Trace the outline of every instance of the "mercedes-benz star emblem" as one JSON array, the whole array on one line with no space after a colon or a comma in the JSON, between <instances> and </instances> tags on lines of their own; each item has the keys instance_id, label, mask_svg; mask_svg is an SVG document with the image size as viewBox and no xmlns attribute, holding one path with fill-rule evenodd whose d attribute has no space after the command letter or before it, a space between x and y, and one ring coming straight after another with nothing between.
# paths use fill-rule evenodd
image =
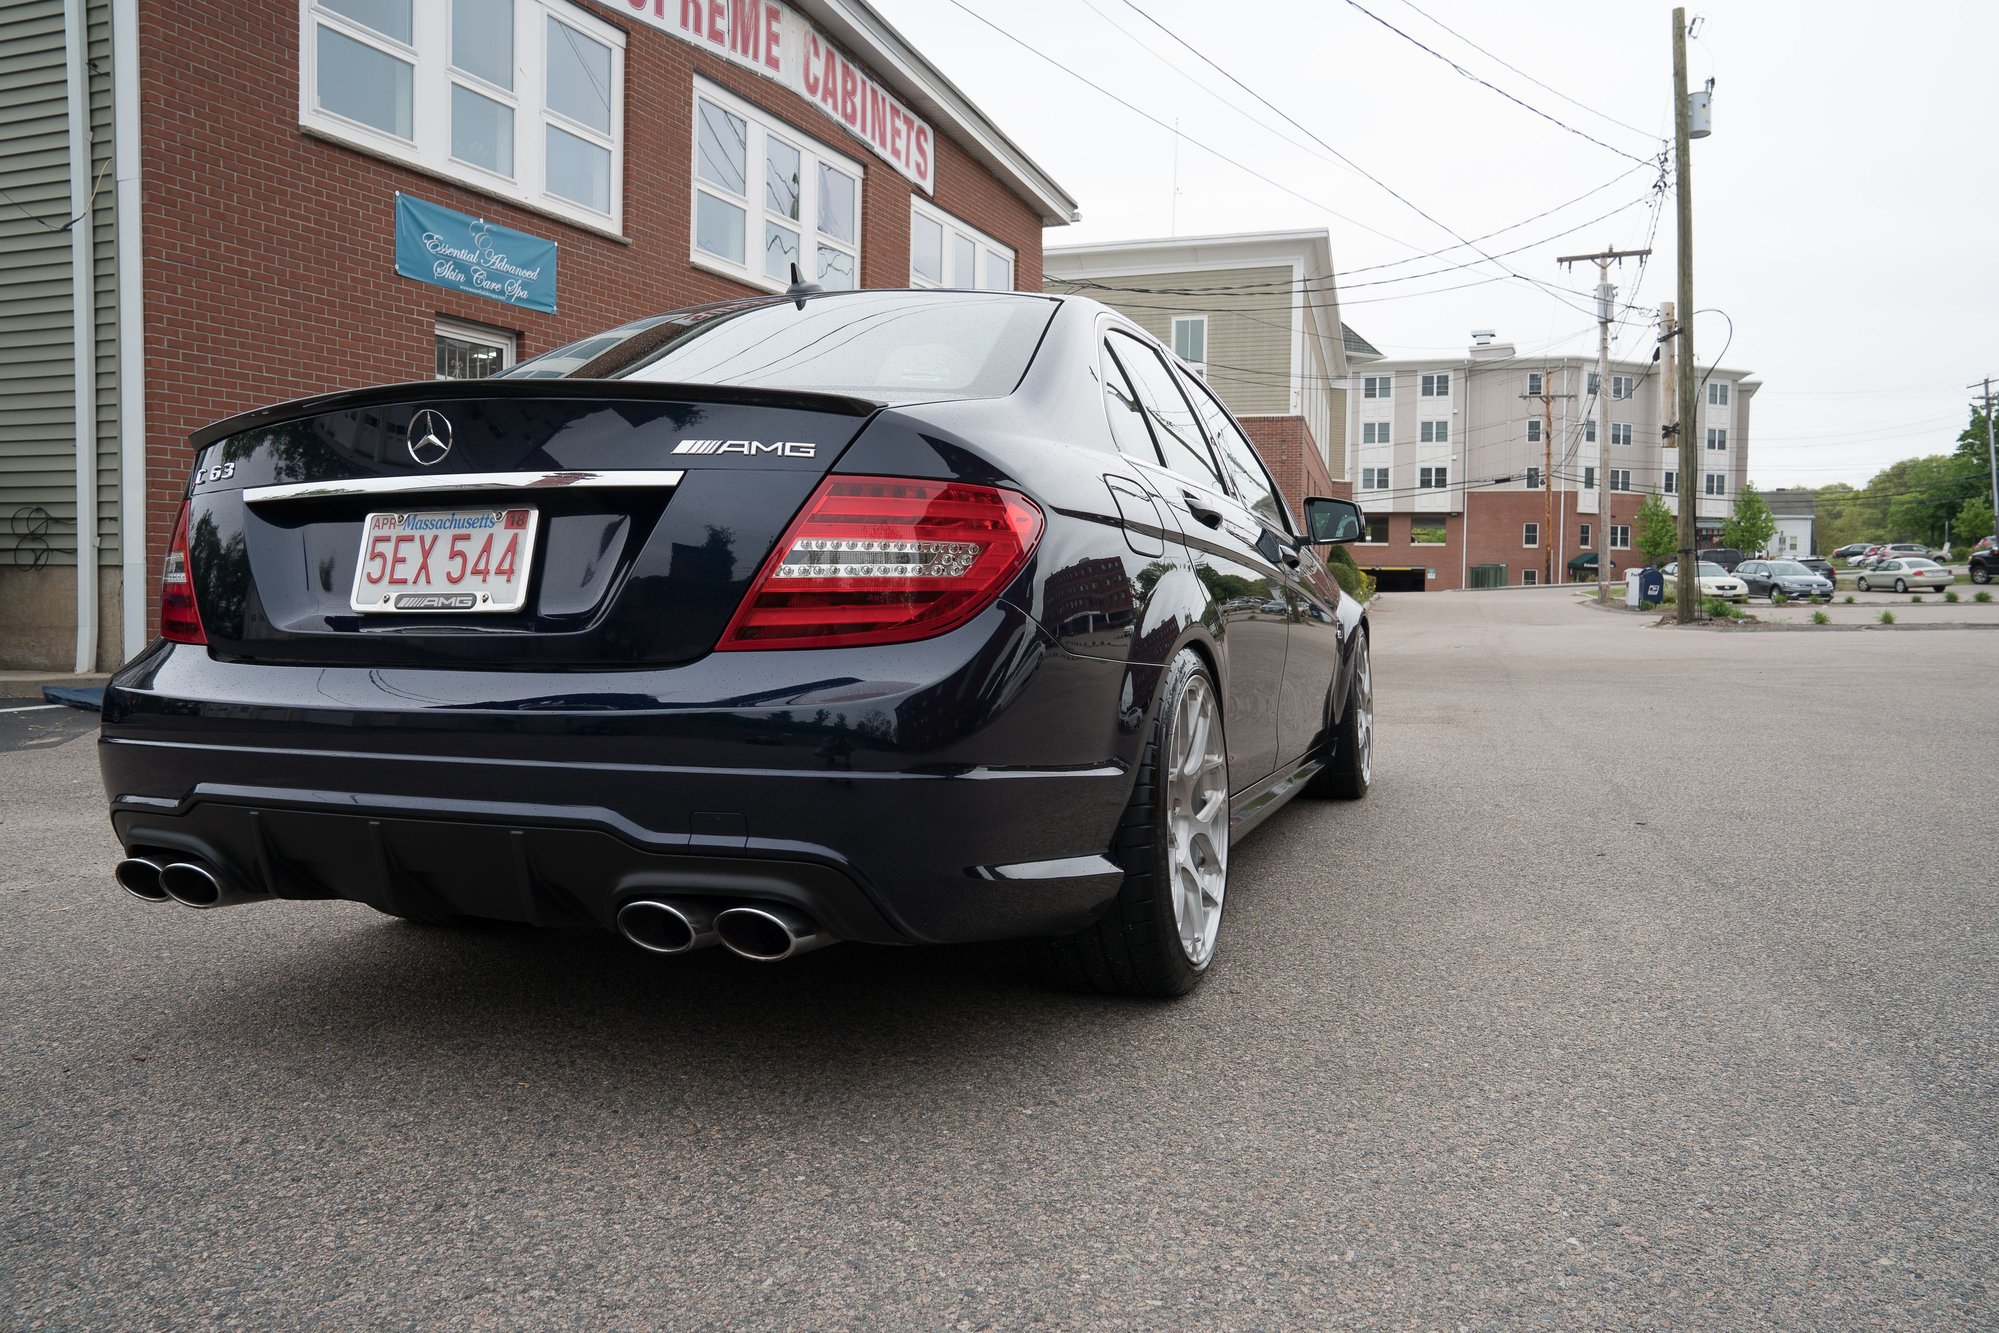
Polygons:
<instances>
[{"instance_id":1,"label":"mercedes-benz star emblem","mask_svg":"<svg viewBox=\"0 0 1999 1333\"><path fill-rule=\"evenodd\" d=\"M433 466L442 461L450 452L453 438L451 424L440 412L425 408L414 415L407 432L407 448L413 460L421 466Z\"/></svg>"}]
</instances>

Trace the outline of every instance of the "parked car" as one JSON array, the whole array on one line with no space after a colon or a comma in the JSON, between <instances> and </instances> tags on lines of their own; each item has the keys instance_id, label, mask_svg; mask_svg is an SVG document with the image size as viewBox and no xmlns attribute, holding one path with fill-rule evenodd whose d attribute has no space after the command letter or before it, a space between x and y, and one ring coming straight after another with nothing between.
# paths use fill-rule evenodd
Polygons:
<instances>
[{"instance_id":1,"label":"parked car","mask_svg":"<svg viewBox=\"0 0 1999 1333\"><path fill-rule=\"evenodd\" d=\"M1822 576L1837 588L1837 570L1828 560L1817 557L1797 557L1796 562L1811 571Z\"/></svg>"},{"instance_id":2,"label":"parked car","mask_svg":"<svg viewBox=\"0 0 1999 1333\"><path fill-rule=\"evenodd\" d=\"M1736 567L1733 575L1745 584L1749 597L1771 597L1780 592L1787 598L1802 599L1831 596L1835 586L1829 578L1813 571L1800 562L1789 560L1746 560Z\"/></svg>"},{"instance_id":3,"label":"parked car","mask_svg":"<svg viewBox=\"0 0 1999 1333\"><path fill-rule=\"evenodd\" d=\"M1999 545L1987 545L1975 550L1969 561L1969 575L1972 582L1981 585L1990 583L1999 570Z\"/></svg>"},{"instance_id":4,"label":"parked car","mask_svg":"<svg viewBox=\"0 0 1999 1333\"><path fill-rule=\"evenodd\" d=\"M1314 552L1367 531L1355 504L1310 497L1306 534L1220 399L1152 337L1097 302L1024 293L795 289L789 294L676 312L544 355L496 379L392 385L281 403L197 431L192 474L164 562L162 637L113 678L105 696L100 754L126 889L143 900L209 908L258 900L348 898L401 918L598 925L660 955L718 943L753 960L785 959L839 939L911 944L1045 936L1064 976L1106 990L1164 996L1190 990L1214 958L1233 846L1297 789L1355 799L1369 790L1374 739L1368 619Z\"/></svg>"},{"instance_id":5,"label":"parked car","mask_svg":"<svg viewBox=\"0 0 1999 1333\"><path fill-rule=\"evenodd\" d=\"M1899 593L1926 590L1940 590L1951 586L1955 580L1954 571L1924 556L1902 556L1884 560L1858 577L1857 588L1864 592L1887 586Z\"/></svg>"},{"instance_id":6,"label":"parked car","mask_svg":"<svg viewBox=\"0 0 1999 1333\"><path fill-rule=\"evenodd\" d=\"M1973 553L1981 552L1999 548L1999 537L1988 535L1979 539L1972 548Z\"/></svg>"},{"instance_id":7,"label":"parked car","mask_svg":"<svg viewBox=\"0 0 1999 1333\"><path fill-rule=\"evenodd\" d=\"M1697 589L1701 597L1716 597L1732 601L1746 601L1748 596L1747 585L1714 562L1702 560L1697 562L1696 573ZM1668 564L1662 571L1665 584L1677 588L1677 561Z\"/></svg>"},{"instance_id":8,"label":"parked car","mask_svg":"<svg viewBox=\"0 0 1999 1333\"><path fill-rule=\"evenodd\" d=\"M1718 564L1726 571L1732 572L1746 557L1743 551L1733 548L1718 547L1699 550L1696 556L1699 560Z\"/></svg>"},{"instance_id":9,"label":"parked car","mask_svg":"<svg viewBox=\"0 0 1999 1333\"><path fill-rule=\"evenodd\" d=\"M1869 543L1859 542L1846 544L1830 553L1830 559L1854 560L1871 548Z\"/></svg>"}]
</instances>

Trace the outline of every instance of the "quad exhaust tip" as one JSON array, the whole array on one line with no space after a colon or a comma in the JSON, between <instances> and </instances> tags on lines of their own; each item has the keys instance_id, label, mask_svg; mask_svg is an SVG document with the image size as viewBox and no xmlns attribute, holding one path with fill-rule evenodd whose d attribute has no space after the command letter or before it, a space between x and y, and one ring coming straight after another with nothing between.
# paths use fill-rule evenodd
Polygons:
<instances>
[{"instance_id":1,"label":"quad exhaust tip","mask_svg":"<svg viewBox=\"0 0 1999 1333\"><path fill-rule=\"evenodd\" d=\"M619 931L630 943L649 952L668 955L684 954L717 943L711 912L706 909L689 904L657 899L637 899L625 904L617 913L616 924Z\"/></svg>"},{"instance_id":2,"label":"quad exhaust tip","mask_svg":"<svg viewBox=\"0 0 1999 1333\"><path fill-rule=\"evenodd\" d=\"M164 903L171 900L161 882L163 866L158 860L135 856L120 860L114 870L114 877L119 885L134 897L149 903Z\"/></svg>"},{"instance_id":3,"label":"quad exhaust tip","mask_svg":"<svg viewBox=\"0 0 1999 1333\"><path fill-rule=\"evenodd\" d=\"M754 961L773 962L792 958L836 942L808 917L788 907L769 904L730 907L715 916L714 929L722 945L737 955Z\"/></svg>"},{"instance_id":4,"label":"quad exhaust tip","mask_svg":"<svg viewBox=\"0 0 1999 1333\"><path fill-rule=\"evenodd\" d=\"M262 900L265 895L244 890L205 864L193 861L174 861L160 870L158 878L159 886L169 898L182 905L201 910L207 910L235 904Z\"/></svg>"}]
</instances>

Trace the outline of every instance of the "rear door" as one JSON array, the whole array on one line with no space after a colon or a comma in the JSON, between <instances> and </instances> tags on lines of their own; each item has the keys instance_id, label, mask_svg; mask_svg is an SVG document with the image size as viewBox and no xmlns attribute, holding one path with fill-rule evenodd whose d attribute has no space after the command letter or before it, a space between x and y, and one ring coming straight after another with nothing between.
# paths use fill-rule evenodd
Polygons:
<instances>
[{"instance_id":1,"label":"rear door","mask_svg":"<svg viewBox=\"0 0 1999 1333\"><path fill-rule=\"evenodd\" d=\"M1115 370L1132 391L1155 445L1155 460L1138 460L1139 469L1178 522L1196 573L1219 613L1218 635L1225 658L1222 687L1233 790L1240 790L1269 775L1277 766L1279 746L1278 718L1291 612L1287 573L1280 568L1261 521L1228 491L1222 469L1175 374L1154 346L1128 333L1114 329L1106 336L1106 376Z\"/></svg>"}]
</instances>

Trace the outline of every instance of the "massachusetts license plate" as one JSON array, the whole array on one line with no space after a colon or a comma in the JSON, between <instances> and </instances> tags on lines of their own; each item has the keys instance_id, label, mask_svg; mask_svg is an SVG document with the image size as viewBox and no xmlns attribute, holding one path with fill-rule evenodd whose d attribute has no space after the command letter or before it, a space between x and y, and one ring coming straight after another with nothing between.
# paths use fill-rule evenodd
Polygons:
<instances>
[{"instance_id":1,"label":"massachusetts license plate","mask_svg":"<svg viewBox=\"0 0 1999 1333\"><path fill-rule=\"evenodd\" d=\"M365 518L359 562L350 604L357 613L498 613L518 611L525 602L538 516L536 509L526 508L374 513Z\"/></svg>"}]
</instances>

